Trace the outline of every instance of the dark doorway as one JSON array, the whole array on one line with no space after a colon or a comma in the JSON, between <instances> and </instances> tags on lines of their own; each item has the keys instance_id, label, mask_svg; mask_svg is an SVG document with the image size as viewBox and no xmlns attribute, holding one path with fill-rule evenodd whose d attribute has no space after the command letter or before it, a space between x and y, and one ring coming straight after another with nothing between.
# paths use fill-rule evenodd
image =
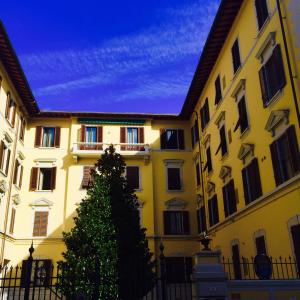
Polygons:
<instances>
[{"instance_id":1,"label":"dark doorway","mask_svg":"<svg viewBox=\"0 0 300 300\"><path fill-rule=\"evenodd\" d=\"M241 273L241 268L240 257L239 248L238 244L234 244L236 245L232 245L232 256L233 264L235 279L240 279L242 278Z\"/></svg>"}]
</instances>

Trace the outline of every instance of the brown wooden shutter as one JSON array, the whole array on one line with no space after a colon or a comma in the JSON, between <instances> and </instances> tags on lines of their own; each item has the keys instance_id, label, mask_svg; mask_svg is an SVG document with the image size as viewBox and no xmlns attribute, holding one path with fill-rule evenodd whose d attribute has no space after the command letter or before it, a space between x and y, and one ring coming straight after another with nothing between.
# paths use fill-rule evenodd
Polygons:
<instances>
[{"instance_id":1,"label":"brown wooden shutter","mask_svg":"<svg viewBox=\"0 0 300 300\"><path fill-rule=\"evenodd\" d=\"M56 127L55 130L54 145L57 149L58 148L60 147L61 128L60 127Z\"/></svg>"},{"instance_id":2,"label":"brown wooden shutter","mask_svg":"<svg viewBox=\"0 0 300 300\"><path fill-rule=\"evenodd\" d=\"M293 125L287 129L287 134L289 146L291 162L292 162L292 166L294 174L297 174L300 170L300 160L299 149L296 135L295 126Z\"/></svg>"},{"instance_id":3,"label":"brown wooden shutter","mask_svg":"<svg viewBox=\"0 0 300 300\"><path fill-rule=\"evenodd\" d=\"M247 168L243 168L242 171L243 187L244 190L245 204L248 204L250 202L248 190L247 172Z\"/></svg>"},{"instance_id":4,"label":"brown wooden shutter","mask_svg":"<svg viewBox=\"0 0 300 300\"><path fill-rule=\"evenodd\" d=\"M0 164L2 164L2 161L4 149L4 143L1 139L0 146ZM0 165L0 168L2 168L2 165Z\"/></svg>"},{"instance_id":5,"label":"brown wooden shutter","mask_svg":"<svg viewBox=\"0 0 300 300\"><path fill-rule=\"evenodd\" d=\"M167 145L166 140L166 129L162 128L160 130L160 143L161 149L166 149L166 143Z\"/></svg>"},{"instance_id":6,"label":"brown wooden shutter","mask_svg":"<svg viewBox=\"0 0 300 300\"><path fill-rule=\"evenodd\" d=\"M46 236L47 234L48 218L48 212L41 212L41 219L40 234L42 236Z\"/></svg>"},{"instance_id":7,"label":"brown wooden shutter","mask_svg":"<svg viewBox=\"0 0 300 300\"><path fill-rule=\"evenodd\" d=\"M183 224L183 228L184 230L183 234L189 235L190 233L190 227L189 216L189 212L187 211L182 211Z\"/></svg>"},{"instance_id":8,"label":"brown wooden shutter","mask_svg":"<svg viewBox=\"0 0 300 300\"><path fill-rule=\"evenodd\" d=\"M80 142L83 142L84 144L85 140L86 130L86 126L82 124L81 126L80 137Z\"/></svg>"},{"instance_id":9,"label":"brown wooden shutter","mask_svg":"<svg viewBox=\"0 0 300 300\"><path fill-rule=\"evenodd\" d=\"M285 74L283 61L281 51L280 45L278 44L277 44L273 51L274 58L274 62L276 67L276 78L278 82L278 89L282 89L286 84L286 79Z\"/></svg>"},{"instance_id":10,"label":"brown wooden shutter","mask_svg":"<svg viewBox=\"0 0 300 300\"><path fill-rule=\"evenodd\" d=\"M185 149L184 134L184 130L182 129L178 129L178 139L179 149L183 150Z\"/></svg>"},{"instance_id":11,"label":"brown wooden shutter","mask_svg":"<svg viewBox=\"0 0 300 300\"><path fill-rule=\"evenodd\" d=\"M120 127L120 143L126 143L126 128L124 127ZM121 150L126 150L126 146L125 145L121 145Z\"/></svg>"},{"instance_id":12,"label":"brown wooden shutter","mask_svg":"<svg viewBox=\"0 0 300 300\"><path fill-rule=\"evenodd\" d=\"M232 179L228 184L229 193L229 197L230 207L231 213L237 212L235 211L237 210L236 203L236 197L234 184L234 180Z\"/></svg>"},{"instance_id":13,"label":"brown wooden shutter","mask_svg":"<svg viewBox=\"0 0 300 300\"><path fill-rule=\"evenodd\" d=\"M39 168L33 167L31 171L30 187L30 190L33 191L37 189L37 184L38 174Z\"/></svg>"},{"instance_id":14,"label":"brown wooden shutter","mask_svg":"<svg viewBox=\"0 0 300 300\"><path fill-rule=\"evenodd\" d=\"M97 126L97 143L102 143L103 141L103 127L101 126ZM101 150L103 149L103 145L101 144L102 145L97 145L97 150Z\"/></svg>"},{"instance_id":15,"label":"brown wooden shutter","mask_svg":"<svg viewBox=\"0 0 300 300\"><path fill-rule=\"evenodd\" d=\"M251 163L251 171L250 175L253 181L253 188L255 199L256 199L262 195L262 189L260 175L258 161L257 157L256 159L255 157Z\"/></svg>"},{"instance_id":16,"label":"brown wooden shutter","mask_svg":"<svg viewBox=\"0 0 300 300\"><path fill-rule=\"evenodd\" d=\"M271 155L272 159L273 169L276 186L280 185L281 183L280 169L279 165L278 156L277 145L277 141L274 141L270 146Z\"/></svg>"},{"instance_id":17,"label":"brown wooden shutter","mask_svg":"<svg viewBox=\"0 0 300 300\"><path fill-rule=\"evenodd\" d=\"M24 118L22 116L20 120L21 122L20 126L20 130L19 139L22 141L24 141L25 132L26 122Z\"/></svg>"},{"instance_id":18,"label":"brown wooden shutter","mask_svg":"<svg viewBox=\"0 0 300 300\"><path fill-rule=\"evenodd\" d=\"M7 96L6 105L5 114L5 118L8 119L10 104L10 94L8 91Z\"/></svg>"},{"instance_id":19,"label":"brown wooden shutter","mask_svg":"<svg viewBox=\"0 0 300 300\"><path fill-rule=\"evenodd\" d=\"M17 179L18 171L19 162L16 158L15 164L14 175L13 180L13 184L16 184L17 183Z\"/></svg>"},{"instance_id":20,"label":"brown wooden shutter","mask_svg":"<svg viewBox=\"0 0 300 300\"><path fill-rule=\"evenodd\" d=\"M144 129L143 127L139 127L138 130L138 143L143 144L144 144ZM139 151L143 151L145 150L143 146L139 146Z\"/></svg>"},{"instance_id":21,"label":"brown wooden shutter","mask_svg":"<svg viewBox=\"0 0 300 300\"><path fill-rule=\"evenodd\" d=\"M35 212L34 220L33 235L34 236L38 236L40 235L40 231L41 217L41 212Z\"/></svg>"},{"instance_id":22,"label":"brown wooden shutter","mask_svg":"<svg viewBox=\"0 0 300 300\"><path fill-rule=\"evenodd\" d=\"M126 176L127 182L129 187L133 189L139 189L139 167L135 166L127 166L126 169Z\"/></svg>"},{"instance_id":23,"label":"brown wooden shutter","mask_svg":"<svg viewBox=\"0 0 300 300\"><path fill-rule=\"evenodd\" d=\"M53 167L52 169L51 176L51 190L54 190L56 186L56 177L57 167Z\"/></svg>"},{"instance_id":24,"label":"brown wooden shutter","mask_svg":"<svg viewBox=\"0 0 300 300\"><path fill-rule=\"evenodd\" d=\"M19 186L21 189L22 185L23 173L24 169L23 165L21 165L20 174Z\"/></svg>"},{"instance_id":25,"label":"brown wooden shutter","mask_svg":"<svg viewBox=\"0 0 300 300\"><path fill-rule=\"evenodd\" d=\"M35 141L35 147L40 147L41 145L42 132L42 128L41 126L37 126L36 128Z\"/></svg>"},{"instance_id":26,"label":"brown wooden shutter","mask_svg":"<svg viewBox=\"0 0 300 300\"><path fill-rule=\"evenodd\" d=\"M7 149L7 156L6 161L7 159L5 174L8 175L8 173L10 161L11 150L9 149Z\"/></svg>"},{"instance_id":27,"label":"brown wooden shutter","mask_svg":"<svg viewBox=\"0 0 300 300\"><path fill-rule=\"evenodd\" d=\"M81 183L82 188L88 188L92 182L91 170L94 168L89 166L84 166L83 169L83 174L82 185Z\"/></svg>"},{"instance_id":28,"label":"brown wooden shutter","mask_svg":"<svg viewBox=\"0 0 300 300\"><path fill-rule=\"evenodd\" d=\"M268 101L268 97L265 83L265 79L264 77L265 71L264 66L262 66L259 72L259 76L261 89L263 104L265 107L267 103Z\"/></svg>"},{"instance_id":29,"label":"brown wooden shutter","mask_svg":"<svg viewBox=\"0 0 300 300\"><path fill-rule=\"evenodd\" d=\"M41 212L35 212L34 225L33 232L33 236L45 236L47 235L48 217L48 212L43 212L39 211Z\"/></svg>"},{"instance_id":30,"label":"brown wooden shutter","mask_svg":"<svg viewBox=\"0 0 300 300\"><path fill-rule=\"evenodd\" d=\"M14 230L15 216L16 212L15 208L12 208L11 213L11 217L9 231L10 234L13 234Z\"/></svg>"},{"instance_id":31,"label":"brown wooden shutter","mask_svg":"<svg viewBox=\"0 0 300 300\"><path fill-rule=\"evenodd\" d=\"M170 235L171 233L171 222L170 213L171 213L173 212L165 211L163 212L164 224L164 234L166 235Z\"/></svg>"}]
</instances>

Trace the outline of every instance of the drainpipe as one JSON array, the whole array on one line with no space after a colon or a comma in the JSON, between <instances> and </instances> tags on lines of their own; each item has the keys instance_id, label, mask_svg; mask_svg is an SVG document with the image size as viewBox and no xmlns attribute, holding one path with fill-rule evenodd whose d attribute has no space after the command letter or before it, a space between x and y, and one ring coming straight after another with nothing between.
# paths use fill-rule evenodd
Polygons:
<instances>
[{"instance_id":1,"label":"drainpipe","mask_svg":"<svg viewBox=\"0 0 300 300\"><path fill-rule=\"evenodd\" d=\"M294 81L294 77L292 71L290 56L289 54L287 40L283 22L282 11L281 12L280 0L276 0L278 11L280 23L280 25L282 33L284 45L286 56L288 68L289 76L291 84L294 102L296 110L297 117L298 123L299 128L300 126L300 115L297 97L295 85Z\"/></svg>"},{"instance_id":2,"label":"drainpipe","mask_svg":"<svg viewBox=\"0 0 300 300\"><path fill-rule=\"evenodd\" d=\"M204 201L204 195L205 195L204 191L204 187L203 172L202 166L203 164L201 150L201 144L199 130L198 131L199 140L198 142L199 152L200 168L201 185L202 195ZM199 123L199 116L197 111L193 111L194 114L195 112L196 117L196 121L198 124L198 128L200 128Z\"/></svg>"},{"instance_id":3,"label":"drainpipe","mask_svg":"<svg viewBox=\"0 0 300 300\"><path fill-rule=\"evenodd\" d=\"M20 118L16 116L17 120L15 129L16 127L15 136L15 141L13 147L12 156L11 154L12 165L10 173L10 177L9 184L7 200L5 213L4 228L1 250L0 260L1 266L3 265L4 257L4 251L7 234L6 233L7 231L8 217L10 205L12 190L13 181L15 165L16 155L16 151L18 140L19 132L19 128Z\"/></svg>"}]
</instances>

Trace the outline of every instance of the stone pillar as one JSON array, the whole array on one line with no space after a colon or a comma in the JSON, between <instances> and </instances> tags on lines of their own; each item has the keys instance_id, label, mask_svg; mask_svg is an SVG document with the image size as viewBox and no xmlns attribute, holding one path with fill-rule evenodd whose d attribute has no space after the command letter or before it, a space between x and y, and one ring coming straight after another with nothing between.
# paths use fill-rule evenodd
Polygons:
<instances>
[{"instance_id":1,"label":"stone pillar","mask_svg":"<svg viewBox=\"0 0 300 300\"><path fill-rule=\"evenodd\" d=\"M195 265L193 269L192 279L193 283L193 300L205 300L212 299L225 300L229 299L228 294L228 287L227 283L228 277L227 273L224 270L223 265L221 261L221 251L213 251L207 250L199 252L195 256Z\"/></svg>"}]
</instances>

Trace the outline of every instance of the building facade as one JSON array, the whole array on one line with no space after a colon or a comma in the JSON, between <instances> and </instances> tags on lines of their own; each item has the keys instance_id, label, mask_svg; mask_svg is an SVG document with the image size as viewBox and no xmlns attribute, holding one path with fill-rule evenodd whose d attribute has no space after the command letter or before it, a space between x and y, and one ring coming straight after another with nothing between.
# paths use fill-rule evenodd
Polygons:
<instances>
[{"instance_id":1,"label":"building facade","mask_svg":"<svg viewBox=\"0 0 300 300\"><path fill-rule=\"evenodd\" d=\"M1 198L0 209L1 255L2 264L17 264L26 258L29 245L33 239L36 256L40 259L59 260L63 251L62 232L72 228L76 208L84 196L91 179L89 171L108 145L113 144L126 161L126 175L139 200L141 223L146 228L151 250L157 255L160 242L164 242L166 255L176 264L187 261L200 249L199 238L206 231L212 239L212 248L221 250L225 257L248 257L263 253L273 256L294 256L300 267L300 164L299 151L300 133L299 126L300 84L298 76L299 69L300 26L297 17L300 12L299 2L295 0L223 0L209 34L181 113L177 115L40 112L2 24L0 30L0 135L1 139L0 156L0 188Z\"/></svg>"}]
</instances>

